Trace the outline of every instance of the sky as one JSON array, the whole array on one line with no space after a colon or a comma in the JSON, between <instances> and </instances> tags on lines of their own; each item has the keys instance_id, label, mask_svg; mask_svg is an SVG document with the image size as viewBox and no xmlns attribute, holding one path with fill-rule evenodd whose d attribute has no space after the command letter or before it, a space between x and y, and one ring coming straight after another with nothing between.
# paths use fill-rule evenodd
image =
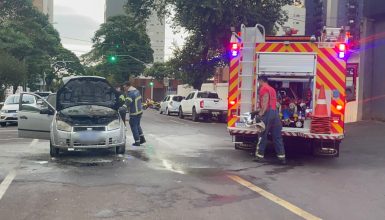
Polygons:
<instances>
[{"instance_id":1,"label":"sky","mask_svg":"<svg viewBox=\"0 0 385 220\"><path fill-rule=\"evenodd\" d=\"M59 31L64 47L73 51L77 55L79 56L90 51L92 46L91 39L95 32L104 21L105 0L54 0L54 27ZM170 26L170 22L167 22L166 26L165 53L166 59L172 55L172 42L176 42L178 46L183 44L186 34L174 34L174 33Z\"/></svg>"},{"instance_id":2,"label":"sky","mask_svg":"<svg viewBox=\"0 0 385 220\"><path fill-rule=\"evenodd\" d=\"M59 31L64 47L71 50L78 55L84 54L90 50L92 45L91 40L95 32L104 21L104 16L105 0L54 0L54 26Z\"/></svg>"}]
</instances>

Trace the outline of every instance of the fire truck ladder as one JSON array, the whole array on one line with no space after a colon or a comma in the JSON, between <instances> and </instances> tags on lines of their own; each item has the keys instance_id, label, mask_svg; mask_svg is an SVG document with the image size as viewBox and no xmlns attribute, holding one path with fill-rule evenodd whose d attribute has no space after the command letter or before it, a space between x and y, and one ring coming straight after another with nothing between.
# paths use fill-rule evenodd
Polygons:
<instances>
[{"instance_id":1,"label":"fire truck ladder","mask_svg":"<svg viewBox=\"0 0 385 220\"><path fill-rule=\"evenodd\" d=\"M254 91L253 86L256 73L255 65L256 53L255 49L256 43L265 42L265 28L261 25L258 24L254 27L246 27L242 24L241 29L242 44L241 51L241 59L240 64L242 68L239 75L239 81L238 88L240 92L238 94L238 98L240 106L240 114L253 111L253 93ZM260 27L263 31L261 33Z\"/></svg>"}]
</instances>

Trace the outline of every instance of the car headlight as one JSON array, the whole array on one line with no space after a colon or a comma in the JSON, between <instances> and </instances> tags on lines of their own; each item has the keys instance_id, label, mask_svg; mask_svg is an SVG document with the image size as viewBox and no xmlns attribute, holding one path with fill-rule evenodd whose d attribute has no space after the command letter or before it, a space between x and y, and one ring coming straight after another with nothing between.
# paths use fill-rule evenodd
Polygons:
<instances>
[{"instance_id":1,"label":"car headlight","mask_svg":"<svg viewBox=\"0 0 385 220\"><path fill-rule=\"evenodd\" d=\"M9 111L7 110L0 110L0 113L7 113Z\"/></svg>"},{"instance_id":2,"label":"car headlight","mask_svg":"<svg viewBox=\"0 0 385 220\"><path fill-rule=\"evenodd\" d=\"M71 132L72 128L72 126L71 126L67 123L63 121L59 120L57 120L57 129L63 131Z\"/></svg>"},{"instance_id":3,"label":"car headlight","mask_svg":"<svg viewBox=\"0 0 385 220\"><path fill-rule=\"evenodd\" d=\"M120 122L117 118L117 120L115 120L111 122L107 125L107 130L115 130L120 128Z\"/></svg>"}]
</instances>

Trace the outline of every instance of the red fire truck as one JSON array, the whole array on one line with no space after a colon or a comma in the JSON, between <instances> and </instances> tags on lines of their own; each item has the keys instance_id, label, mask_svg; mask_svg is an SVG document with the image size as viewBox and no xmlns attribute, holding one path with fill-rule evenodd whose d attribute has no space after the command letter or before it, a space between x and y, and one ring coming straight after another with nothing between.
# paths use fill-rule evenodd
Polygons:
<instances>
[{"instance_id":1,"label":"red fire truck","mask_svg":"<svg viewBox=\"0 0 385 220\"><path fill-rule=\"evenodd\" d=\"M268 77L270 85L276 89L279 102L278 106L283 126L282 134L285 141L295 140L303 145L310 146L315 154L338 156L340 143L344 136L344 116L345 102L347 41L343 30L339 28L325 28L324 33L318 40L314 37L300 36L265 36L263 26L247 27L242 25L240 33L233 32L230 45L231 52L228 103L228 130L233 137L233 141L236 149L255 147L261 129L247 127L244 118L249 113L256 110L258 106L258 89L257 80L259 76L264 75ZM321 87L325 88L327 107L331 125L331 133L312 133L310 127L312 119L312 112L315 107L319 91Z\"/></svg>"}]
</instances>

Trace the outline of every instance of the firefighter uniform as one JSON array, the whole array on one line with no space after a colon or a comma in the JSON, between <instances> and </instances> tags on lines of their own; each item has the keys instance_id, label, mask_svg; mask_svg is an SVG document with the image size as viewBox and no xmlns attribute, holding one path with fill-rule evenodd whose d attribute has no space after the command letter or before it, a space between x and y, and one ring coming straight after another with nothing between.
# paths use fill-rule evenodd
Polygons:
<instances>
[{"instance_id":1,"label":"firefighter uniform","mask_svg":"<svg viewBox=\"0 0 385 220\"><path fill-rule=\"evenodd\" d=\"M143 111L142 110L142 97L139 91L135 88L131 86L130 88L129 86L126 96L126 102L125 106L128 108L129 114L129 122L133 136L135 141L134 146L138 146L141 144L146 142L143 133L143 131L140 124Z\"/></svg>"},{"instance_id":2,"label":"firefighter uniform","mask_svg":"<svg viewBox=\"0 0 385 220\"><path fill-rule=\"evenodd\" d=\"M282 123L280 119L278 110L277 109L277 98L275 89L270 86L265 82L261 87L259 93L259 101L261 109L264 107L266 109L264 113L260 116L266 127L264 131L259 139L256 150L256 160L263 159L268 139L268 134L271 133L278 159L285 162L285 151L281 131L282 133ZM268 96L267 106L263 106L263 98Z\"/></svg>"}]
</instances>

